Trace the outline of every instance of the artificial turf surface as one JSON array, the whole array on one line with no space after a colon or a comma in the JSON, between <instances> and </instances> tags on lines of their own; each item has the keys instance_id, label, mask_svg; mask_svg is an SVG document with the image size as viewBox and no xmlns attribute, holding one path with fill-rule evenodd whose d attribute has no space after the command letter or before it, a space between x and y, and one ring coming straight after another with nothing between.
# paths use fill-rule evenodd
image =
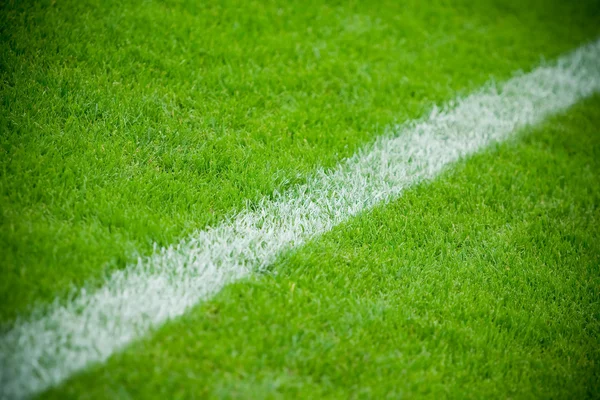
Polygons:
<instances>
[{"instance_id":1,"label":"artificial turf surface","mask_svg":"<svg viewBox=\"0 0 600 400\"><path fill-rule=\"evenodd\" d=\"M598 2L526 1L419 1L337 2L118 1L5 1L0 4L0 94L1 98L0 129L0 323L8 324L33 306L66 299L73 288L100 286L109 272L151 252L154 244L168 245L196 230L217 222L276 190L300 181L318 166L330 167L382 132L388 125L419 117L427 110L479 87L492 76L502 81L520 68L526 70L594 38L600 31L600 16Z\"/></svg>"},{"instance_id":2,"label":"artificial turf surface","mask_svg":"<svg viewBox=\"0 0 600 400\"><path fill-rule=\"evenodd\" d=\"M595 398L600 392L600 99L595 97L538 127L523 132L524 139L499 146L459 164L434 182L411 189L395 202L367 212L307 245L281 257L266 274L227 287L212 300L193 309L186 316L159 329L151 338L133 345L104 365L79 376L41 398L200 398L403 398Z\"/></svg>"}]
</instances>

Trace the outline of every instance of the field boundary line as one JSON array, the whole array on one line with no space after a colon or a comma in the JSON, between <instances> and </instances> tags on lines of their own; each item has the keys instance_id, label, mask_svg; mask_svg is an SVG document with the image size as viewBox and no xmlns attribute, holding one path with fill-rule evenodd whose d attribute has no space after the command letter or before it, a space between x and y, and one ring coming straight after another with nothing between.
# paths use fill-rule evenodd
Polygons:
<instances>
[{"instance_id":1,"label":"field boundary line","mask_svg":"<svg viewBox=\"0 0 600 400\"><path fill-rule=\"evenodd\" d=\"M82 291L70 302L55 305L17 320L11 328L0 337L0 398L25 398L60 383L75 373L93 364L104 362L115 352L169 320L178 317L200 301L208 299L225 286L271 264L284 251L297 247L363 211L396 198L408 187L434 177L458 160L516 135L520 129L539 123L548 116L565 110L579 101L600 91L600 40L581 47L550 64L543 65L526 74L520 74L501 84L489 84L467 97L456 99L443 108L435 108L424 118L389 128L387 133L331 170L318 170L308 178L306 183L272 195L220 224L200 231L172 246L156 249L154 254L112 274L101 289L91 292Z\"/></svg>"}]
</instances>

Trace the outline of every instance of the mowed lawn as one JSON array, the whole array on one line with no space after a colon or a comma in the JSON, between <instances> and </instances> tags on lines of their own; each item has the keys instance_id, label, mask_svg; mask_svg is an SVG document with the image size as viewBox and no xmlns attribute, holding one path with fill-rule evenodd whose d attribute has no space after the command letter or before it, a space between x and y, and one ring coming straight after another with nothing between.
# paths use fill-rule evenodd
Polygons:
<instances>
[{"instance_id":1,"label":"mowed lawn","mask_svg":"<svg viewBox=\"0 0 600 400\"><path fill-rule=\"evenodd\" d=\"M0 321L9 322L35 305L66 298L73 287L96 287L114 269L151 252L154 243L168 245L198 229L217 222L272 192L302 180L318 166L330 167L384 131L389 124L420 117L432 107L476 89L490 78L507 79L518 69L528 70L597 36L600 24L597 2L527 1L433 1L424 6L421 0L367 3L176 1L167 2L61 1L2 1L0 156L0 261L2 276L0 283Z\"/></svg>"},{"instance_id":2,"label":"mowed lawn","mask_svg":"<svg viewBox=\"0 0 600 400\"><path fill-rule=\"evenodd\" d=\"M213 299L111 359L105 366L93 368L41 398L278 398L400 398L404 397L453 398L597 398L600 388L600 96L548 121L541 127L524 131L522 140L501 145L456 166L434 182L411 189L392 204L367 212L311 243L284 256L266 274L228 287Z\"/></svg>"},{"instance_id":3,"label":"mowed lawn","mask_svg":"<svg viewBox=\"0 0 600 400\"><path fill-rule=\"evenodd\" d=\"M319 167L331 168L395 124L422 117L432 108L473 91L492 78L499 82L597 38L600 33L600 1L511 0L450 1L296 2L51 0L47 1L4 1L0 5L0 332L8 330L16 319L55 301L66 303L82 288L94 291L111 272L201 229L218 223L277 191L301 182ZM597 397L600 390L600 98L593 98L504 144L462 162L436 180L411 189L394 203L371 210L281 258L265 272L236 284L111 358L106 365L94 367L41 397L105 398L276 397L523 397Z\"/></svg>"}]
</instances>

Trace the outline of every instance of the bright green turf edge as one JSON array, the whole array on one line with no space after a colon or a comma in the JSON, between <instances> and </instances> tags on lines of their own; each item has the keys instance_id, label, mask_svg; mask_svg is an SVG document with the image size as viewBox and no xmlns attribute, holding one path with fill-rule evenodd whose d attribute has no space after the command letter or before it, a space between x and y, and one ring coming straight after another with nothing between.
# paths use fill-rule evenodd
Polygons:
<instances>
[{"instance_id":1,"label":"bright green turf edge","mask_svg":"<svg viewBox=\"0 0 600 400\"><path fill-rule=\"evenodd\" d=\"M280 259L269 273L229 286L214 298L112 358L106 365L97 367L46 393L42 398L195 398L207 396L221 398L383 398L387 397L466 398L594 398L600 393L600 97L595 97L527 132L520 140L498 146L461 163L435 181L412 188L398 200L362 215Z\"/></svg>"},{"instance_id":2,"label":"bright green turf edge","mask_svg":"<svg viewBox=\"0 0 600 400\"><path fill-rule=\"evenodd\" d=\"M0 4L0 244L0 322L9 322L33 304L65 297L70 287L101 284L105 275L141 254L150 254L154 242L165 246L280 188L298 182L318 165L328 167L352 153L391 123L419 117L426 109L477 88L492 76L502 80L518 69L535 67L542 55L550 59L598 35L600 19L597 1L570 2L541 0L431 1L325 2L145 1L55 0L49 1L5 1Z\"/></svg>"}]
</instances>

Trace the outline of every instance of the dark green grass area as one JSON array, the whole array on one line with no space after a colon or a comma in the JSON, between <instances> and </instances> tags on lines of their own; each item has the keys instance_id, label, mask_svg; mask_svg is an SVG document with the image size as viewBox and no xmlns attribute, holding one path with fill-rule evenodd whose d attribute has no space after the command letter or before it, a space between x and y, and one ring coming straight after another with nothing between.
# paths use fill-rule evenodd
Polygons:
<instances>
[{"instance_id":1,"label":"dark green grass area","mask_svg":"<svg viewBox=\"0 0 600 400\"><path fill-rule=\"evenodd\" d=\"M165 246L197 229L217 221L265 195L301 180L317 166L330 167L391 124L420 116L429 107L473 90L493 76L502 80L518 69L530 69L543 57L552 58L593 38L600 32L598 1L498 0L335 2L243 1L146 1L80 0L22 1L7 0L0 3L0 307L0 322L8 322L35 303L65 297L72 286L97 286L113 268L122 268L138 254L150 254L154 242Z\"/></svg>"},{"instance_id":2,"label":"dark green grass area","mask_svg":"<svg viewBox=\"0 0 600 400\"><path fill-rule=\"evenodd\" d=\"M504 144L463 162L436 181L408 190L399 200L368 212L281 259L264 275L229 286L213 299L113 358L104 366L92 369L41 397L46 398L280 398L554 398L597 398L600 388L600 97L593 98L548 121L516 142Z\"/></svg>"}]
</instances>

